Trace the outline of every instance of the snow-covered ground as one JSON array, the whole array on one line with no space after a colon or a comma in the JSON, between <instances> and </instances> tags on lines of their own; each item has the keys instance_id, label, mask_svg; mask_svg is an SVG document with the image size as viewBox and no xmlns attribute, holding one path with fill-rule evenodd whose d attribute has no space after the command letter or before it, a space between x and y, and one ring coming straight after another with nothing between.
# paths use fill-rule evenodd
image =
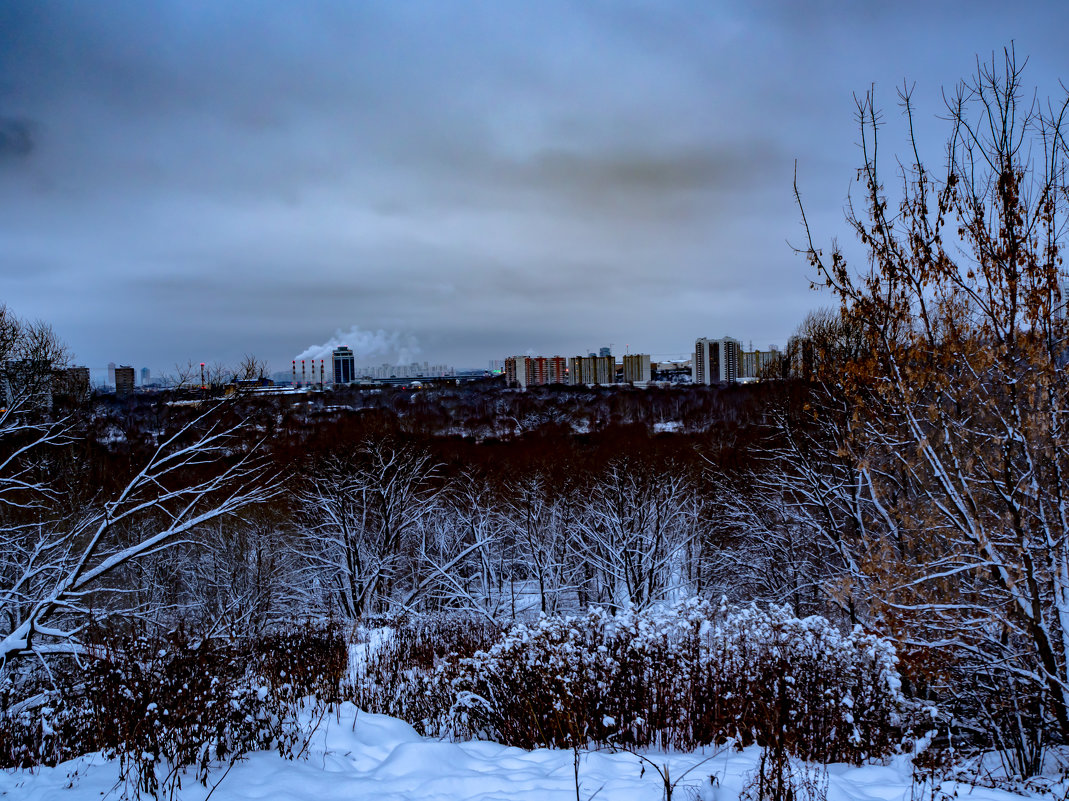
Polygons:
<instances>
[{"instance_id":1,"label":"snow-covered ground","mask_svg":"<svg viewBox=\"0 0 1069 801\"><path fill-rule=\"evenodd\" d=\"M320 722L302 758L289 762L272 753L257 753L238 763L225 775L222 766L211 775L214 801L373 799L380 801L547 801L576 799L574 755L569 751L539 749L531 752L487 742L450 743L421 737L408 725L393 718L357 712L352 705L345 706ZM125 788L117 782L117 765L94 754L38 771L0 771L0 798L25 800L60 799L79 801L121 798ZM753 770L759 751L752 747L743 752L709 750L704 754L645 754L657 766L668 766L673 782L692 766L694 770L679 781L674 797L681 800L736 801ZM579 799L658 801L665 796L659 772L633 754L601 752L581 753ZM911 801L910 769L903 757L888 766L829 767L827 801ZM1020 797L998 791L948 784L942 788L952 797L968 796L975 801L1013 801ZM188 778L176 798L204 801L211 790Z\"/></svg>"}]
</instances>

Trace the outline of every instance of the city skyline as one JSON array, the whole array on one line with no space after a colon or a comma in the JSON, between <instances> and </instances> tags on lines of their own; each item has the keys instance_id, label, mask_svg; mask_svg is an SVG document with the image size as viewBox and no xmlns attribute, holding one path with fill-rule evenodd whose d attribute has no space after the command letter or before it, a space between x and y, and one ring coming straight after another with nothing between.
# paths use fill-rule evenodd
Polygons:
<instances>
[{"instance_id":1,"label":"city skyline","mask_svg":"<svg viewBox=\"0 0 1069 801\"><path fill-rule=\"evenodd\" d=\"M233 364L249 353L284 371L293 358L349 333L368 346L368 364L403 357L475 367L506 354L633 346L655 354L685 353L696 335L784 343L809 310L832 302L807 286L813 273L789 245L803 242L793 190L794 168L817 239L859 253L841 217L859 160L853 96L875 85L887 155L905 151L895 90L914 81L922 157L938 164L946 131L941 94L1013 40L1041 99L1060 96L1062 5L1040 3L1017 9L994 3L914 4L689 2L470 6L446 2L245 6L186 2L73 4L15 0L0 9L0 257L5 301L17 315L50 322L81 363L99 367L114 359L164 374L189 361Z\"/></svg>"},{"instance_id":2,"label":"city skyline","mask_svg":"<svg viewBox=\"0 0 1069 801\"><path fill-rule=\"evenodd\" d=\"M534 349L527 354L513 354L503 359L484 359L482 364L461 365L441 362L431 358L410 359L406 361L357 361L357 355L344 343L330 351L328 355L293 359L286 366L267 363L266 374L282 382L295 371L300 383L312 383L310 376L318 371L320 362L327 373L333 374L333 364L339 349L349 350L357 377L388 378L387 368L399 368L399 375L429 375L444 375L448 371L474 371L486 369L485 364L490 364L489 373L502 372L505 361L514 357L536 357ZM138 376L137 385L169 385L182 375L198 375L201 366L212 373L238 370L241 365L218 362L209 363L189 360L168 370L156 370L147 366L129 366ZM90 385L100 387L115 387L114 371L121 365L112 360L105 366L87 364L79 358L77 349L73 343L66 343L70 353L69 364L89 371ZM564 350L567 355L557 354L553 357L567 361L575 357L612 356L621 366L629 356L643 355L650 361L651 355L639 346L621 352L607 346L593 349L573 348ZM693 347L689 352L685 348L668 354L661 354L652 362L673 363L689 362L693 356ZM774 343L765 347L779 353L780 345ZM503 368L495 370L494 362L501 364ZM301 379L302 367L306 376ZM315 348L317 354L325 351Z\"/></svg>"},{"instance_id":3,"label":"city skyline","mask_svg":"<svg viewBox=\"0 0 1069 801\"><path fill-rule=\"evenodd\" d=\"M387 367L422 367L440 369L478 370L488 363L492 372L494 362L504 365L504 359L493 358L495 352L489 351L491 358L483 360L482 364L455 364L438 361L432 358L411 358L403 360L358 361L358 355L344 341L328 350L318 347L311 349L318 355L291 359L288 367L266 363L267 373L274 376L288 373L304 364L307 370L312 370L319 361L330 367L339 350L347 350L356 370L381 369ZM237 369L237 364L199 362L194 359L181 364L176 364L172 370L154 370L146 365L137 367L140 385L157 380L167 382L176 375L201 366L211 369ZM590 356L613 356L620 365L627 356L643 354L652 358L648 351L643 351L640 342L637 346L625 345L624 352L607 345L594 348L566 348L555 356L563 358ZM106 366L88 365L78 357L76 348L70 343L66 343L70 352L69 364L86 368L94 375L107 372L106 380L102 375L96 384L114 384L113 372L118 363L112 361ZM655 355L654 361L670 362L689 361L693 355L693 348L689 351L685 349ZM755 346L752 339L747 342L739 341L741 346L762 351L779 351L783 348L779 342ZM544 355L530 348L526 354L511 354L505 358L520 357L532 357Z\"/></svg>"}]
</instances>

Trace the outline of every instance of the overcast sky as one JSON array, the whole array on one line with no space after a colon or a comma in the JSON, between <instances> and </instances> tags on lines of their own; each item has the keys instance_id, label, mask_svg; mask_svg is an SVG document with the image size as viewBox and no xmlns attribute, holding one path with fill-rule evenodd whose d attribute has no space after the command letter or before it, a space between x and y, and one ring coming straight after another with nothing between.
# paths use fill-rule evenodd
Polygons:
<instances>
[{"instance_id":1,"label":"overcast sky","mask_svg":"<svg viewBox=\"0 0 1069 801\"><path fill-rule=\"evenodd\" d=\"M943 136L941 93L1013 39L1041 96L1061 94L1069 3L819 2L619 2L503 2L133 0L129 2L0 0L0 299L21 316L49 320L81 363L96 368L112 361L166 371L189 361L232 362L251 352L284 371L292 358L341 334L364 364L406 358L477 367L515 352L572 355L613 343L613 350L684 356L697 337L729 334L758 347L784 342L807 311L830 301L809 289L807 265L791 248L802 236L791 184L795 161L810 220L821 240L848 239L841 213L859 161L852 95L874 84L888 121L883 147L899 148L902 131L894 93L905 78L915 84L923 141L938 164Z\"/></svg>"}]
</instances>

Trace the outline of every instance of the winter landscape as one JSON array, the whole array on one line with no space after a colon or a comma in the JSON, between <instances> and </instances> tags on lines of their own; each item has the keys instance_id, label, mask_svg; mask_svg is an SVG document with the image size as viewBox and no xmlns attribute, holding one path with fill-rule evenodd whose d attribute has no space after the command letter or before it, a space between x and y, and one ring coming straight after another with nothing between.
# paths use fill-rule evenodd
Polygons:
<instances>
[{"instance_id":1,"label":"winter landscape","mask_svg":"<svg viewBox=\"0 0 1069 801\"><path fill-rule=\"evenodd\" d=\"M1069 94L1061 61L1064 9L938 8L918 9L779 3L408 4L64 3L0 4L0 799L389 799L757 801L1065 801L1069 796L1069 295L1063 250L1069 229ZM120 345L152 369L102 363ZM776 339L783 347L748 346L722 329Z\"/></svg>"}]
</instances>

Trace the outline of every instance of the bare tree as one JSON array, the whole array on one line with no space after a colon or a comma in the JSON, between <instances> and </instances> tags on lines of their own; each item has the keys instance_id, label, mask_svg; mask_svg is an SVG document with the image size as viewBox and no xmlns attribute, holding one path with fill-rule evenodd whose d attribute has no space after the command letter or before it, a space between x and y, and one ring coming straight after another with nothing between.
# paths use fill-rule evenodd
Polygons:
<instances>
[{"instance_id":1,"label":"bare tree","mask_svg":"<svg viewBox=\"0 0 1069 801\"><path fill-rule=\"evenodd\" d=\"M29 412L51 407L52 371L67 366L69 356L68 350L48 324L43 322L22 320L4 305L0 303L0 410L0 414L16 414L25 417Z\"/></svg>"},{"instance_id":2,"label":"bare tree","mask_svg":"<svg viewBox=\"0 0 1069 801\"><path fill-rule=\"evenodd\" d=\"M268 378L269 372L269 365L265 360L259 359L251 354L245 354L240 361L235 371L234 375L236 381L262 381Z\"/></svg>"},{"instance_id":3,"label":"bare tree","mask_svg":"<svg viewBox=\"0 0 1069 801\"><path fill-rule=\"evenodd\" d=\"M871 93L857 100L864 163L858 172L864 199L863 211L850 207L847 220L869 252L869 268L856 273L838 248L826 254L810 240L805 250L821 278L841 300L844 318L864 330L864 352L844 374L843 393L853 400L857 421L844 444L868 477L864 488L882 523L862 533L871 558L864 567L873 584L876 619L906 642L933 647L970 676L970 689L997 688L979 706L1018 773L1038 771L1047 722L1063 741L1069 738L1069 506L1065 497L1069 467L1067 337L1061 258L1069 198L1064 127L1069 98L1043 104L1022 83L1022 67L1011 48L1001 62L979 63L975 76L947 97L948 137L945 173L933 174L923 164L913 132L913 102L908 90L900 95L909 132L907 160L899 163L897 203L887 195L877 149L880 118Z\"/></svg>"},{"instance_id":4,"label":"bare tree","mask_svg":"<svg viewBox=\"0 0 1069 801\"><path fill-rule=\"evenodd\" d=\"M129 609L120 598L127 589L119 578L124 566L166 548L199 527L271 497L273 489L252 448L247 448L240 421L227 423L224 408L207 408L164 438L151 456L115 494L97 499L73 517L60 509L55 492L44 482L27 482L23 476L44 448L71 442L70 430L27 423L10 414L0 419L0 446L6 456L0 464L0 498L32 514L16 523L12 517L2 530L0 582L0 666L7 666L20 657L80 653L79 637L91 607L115 612Z\"/></svg>"},{"instance_id":5,"label":"bare tree","mask_svg":"<svg viewBox=\"0 0 1069 801\"><path fill-rule=\"evenodd\" d=\"M389 607L400 580L407 575L410 587L420 583L410 559L416 550L413 538L421 522L430 514L442 490L436 481L437 467L426 452L388 438L368 440L353 457L333 457L325 460L312 478L308 487L300 493L301 517L299 557L305 565L306 587L323 586L344 615L355 620L368 612L383 611Z\"/></svg>"},{"instance_id":6,"label":"bare tree","mask_svg":"<svg viewBox=\"0 0 1069 801\"><path fill-rule=\"evenodd\" d=\"M556 612L577 587L579 565L574 558L572 535L574 496L551 487L544 475L534 473L507 484L503 491L502 507L508 540L511 545L510 598L513 615L526 609L528 597L535 596L541 613Z\"/></svg>"},{"instance_id":7,"label":"bare tree","mask_svg":"<svg viewBox=\"0 0 1069 801\"><path fill-rule=\"evenodd\" d=\"M204 526L180 546L139 562L136 579L130 582L147 595L146 604L160 610L162 617L172 607L207 631L222 631L232 636L261 632L275 622L309 612L306 606L296 604L288 589L291 577L285 549L285 527L277 515L270 514L268 508L260 507L232 517L219 518Z\"/></svg>"},{"instance_id":8,"label":"bare tree","mask_svg":"<svg viewBox=\"0 0 1069 801\"><path fill-rule=\"evenodd\" d=\"M683 590L681 559L698 533L698 507L696 503L696 489L681 469L671 466L659 471L646 464L636 464L621 460L611 464L595 482L587 495L585 506L577 522L578 534L576 550L594 570L595 600L618 607L633 605L640 608L654 602L668 599Z\"/></svg>"},{"instance_id":9,"label":"bare tree","mask_svg":"<svg viewBox=\"0 0 1069 801\"><path fill-rule=\"evenodd\" d=\"M843 406L825 387L805 387L805 403L792 413L790 399L772 412L767 422L774 434L761 448L757 466L730 477L711 467L707 474L712 491L713 543L708 556L723 593L739 601L761 600L790 605L797 615L837 612L851 625L867 621L868 584L862 565L866 560L864 532L881 522L867 492L867 474L843 447L843 435L850 430Z\"/></svg>"},{"instance_id":10,"label":"bare tree","mask_svg":"<svg viewBox=\"0 0 1069 801\"><path fill-rule=\"evenodd\" d=\"M468 471L458 477L432 516L422 525L418 568L424 576L409 590L406 605L424 593L435 608L473 610L493 621L501 620L509 608L509 596L504 586L513 566L507 563L504 545L505 520L485 479Z\"/></svg>"}]
</instances>

